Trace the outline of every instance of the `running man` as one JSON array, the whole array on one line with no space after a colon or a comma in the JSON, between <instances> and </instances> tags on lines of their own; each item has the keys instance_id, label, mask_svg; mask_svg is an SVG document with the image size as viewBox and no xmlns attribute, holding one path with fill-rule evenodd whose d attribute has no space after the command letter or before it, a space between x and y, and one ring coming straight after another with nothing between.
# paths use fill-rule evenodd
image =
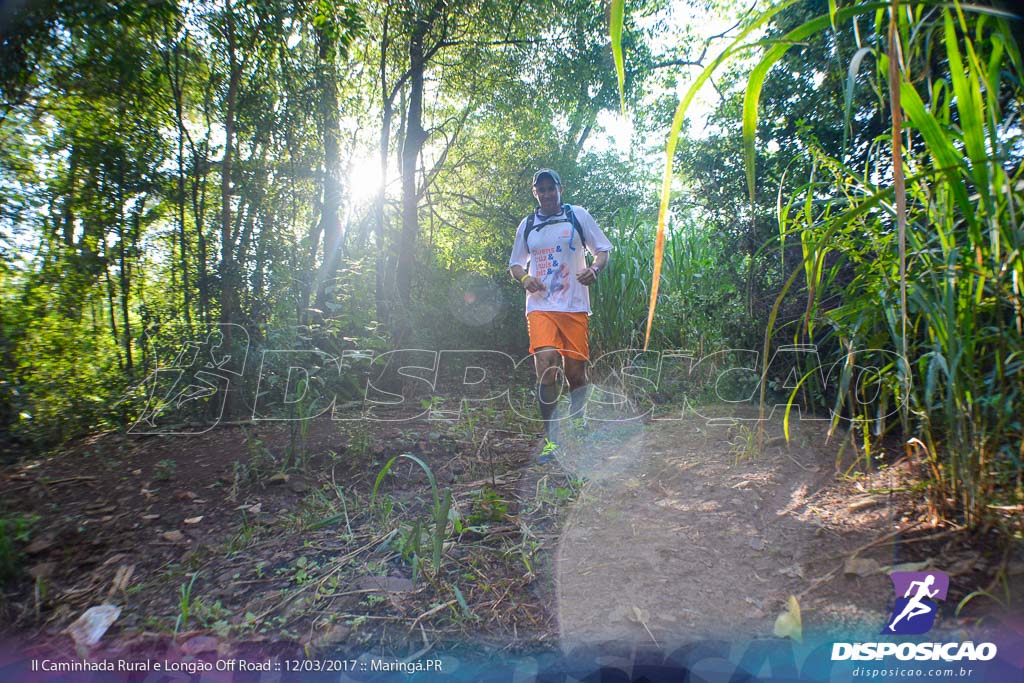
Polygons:
<instances>
[{"instance_id":1,"label":"running man","mask_svg":"<svg viewBox=\"0 0 1024 683\"><path fill-rule=\"evenodd\" d=\"M589 358L588 317L591 313L589 289L606 266L612 246L588 211L582 207L561 203L562 186L559 174L551 169L541 169L533 175L532 191L539 207L519 224L509 263L510 273L526 290L526 312L531 351L535 360L538 402L547 440L542 460L548 459L552 444L558 443L554 428L554 414L560 390L559 369L563 372L571 391L570 418L582 418L588 391L587 362ZM593 256L593 264L587 267L585 254L588 250ZM559 291L550 291L546 281Z\"/></svg>"}]
</instances>

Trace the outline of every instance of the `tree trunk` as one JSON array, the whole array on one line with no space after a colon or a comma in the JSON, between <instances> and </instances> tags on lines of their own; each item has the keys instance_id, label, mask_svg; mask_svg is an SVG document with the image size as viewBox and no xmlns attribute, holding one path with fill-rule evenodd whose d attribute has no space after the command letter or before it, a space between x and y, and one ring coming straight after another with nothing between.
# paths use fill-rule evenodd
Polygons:
<instances>
[{"instance_id":1,"label":"tree trunk","mask_svg":"<svg viewBox=\"0 0 1024 683\"><path fill-rule=\"evenodd\" d=\"M229 350L232 345L232 329L230 324L235 320L235 268L233 258L232 219L231 206L231 174L234 139L236 99L239 87L240 73L236 53L233 13L230 0L225 0L226 35L228 56L229 78L225 117L225 146L221 170L221 302L220 321L223 325L222 329L224 350ZM229 417L233 412L233 402L230 393L225 397L224 412Z\"/></svg>"},{"instance_id":2,"label":"tree trunk","mask_svg":"<svg viewBox=\"0 0 1024 683\"><path fill-rule=\"evenodd\" d=\"M340 260L341 238L341 221L342 173L340 158L340 127L338 113L339 106L337 84L336 51L329 37L323 29L317 29L318 56L319 60L318 76L320 95L320 123L323 139L323 204L321 215L320 231L323 236L323 259L315 280L316 286L316 307L325 311L327 297L326 290L329 283L333 281Z\"/></svg>"},{"instance_id":3,"label":"tree trunk","mask_svg":"<svg viewBox=\"0 0 1024 683\"><path fill-rule=\"evenodd\" d=\"M206 324L210 323L209 271L207 261L207 246L205 232L206 190L208 162L206 148L205 142L202 146L202 156L197 151L193 157L192 208L197 241L197 284L199 304L199 318Z\"/></svg>"},{"instance_id":4,"label":"tree trunk","mask_svg":"<svg viewBox=\"0 0 1024 683\"><path fill-rule=\"evenodd\" d=\"M114 290L113 281L110 275L109 267L105 265L104 271L107 287L108 309L111 332L115 345L119 345L120 341L116 319L116 308L114 300ZM118 356L118 361L119 369L124 370L124 365L123 358L119 351Z\"/></svg>"},{"instance_id":5,"label":"tree trunk","mask_svg":"<svg viewBox=\"0 0 1024 683\"><path fill-rule=\"evenodd\" d=\"M427 135L422 126L424 75L425 66L423 40L430 25L425 21L419 21L410 38L409 56L410 60L410 86L404 143L402 149L400 166L402 195L401 206L402 227L400 235L396 276L397 289L400 299L407 307L410 302L413 275L415 268L415 252L418 233L418 199L416 179L417 162Z\"/></svg>"},{"instance_id":6,"label":"tree trunk","mask_svg":"<svg viewBox=\"0 0 1024 683\"><path fill-rule=\"evenodd\" d=\"M191 297L188 261L188 243L186 229L186 193L185 186L186 182L184 153L186 132L183 111L183 88L181 72L180 47L176 42L173 49L174 65L171 74L172 93L174 100L178 136L177 143L177 179L176 196L178 220L178 233L182 296L183 300L183 312L188 332L192 333L191 309Z\"/></svg>"},{"instance_id":7,"label":"tree trunk","mask_svg":"<svg viewBox=\"0 0 1024 683\"><path fill-rule=\"evenodd\" d=\"M382 100L382 122L379 141L379 157L381 183L374 204L375 218L376 262L375 267L375 299L377 319L379 323L387 323L387 300L385 288L386 241L385 234L385 189L387 174L387 161L395 91L388 92L386 73L386 62L389 45L389 13L386 11L383 23L379 69Z\"/></svg>"}]
</instances>

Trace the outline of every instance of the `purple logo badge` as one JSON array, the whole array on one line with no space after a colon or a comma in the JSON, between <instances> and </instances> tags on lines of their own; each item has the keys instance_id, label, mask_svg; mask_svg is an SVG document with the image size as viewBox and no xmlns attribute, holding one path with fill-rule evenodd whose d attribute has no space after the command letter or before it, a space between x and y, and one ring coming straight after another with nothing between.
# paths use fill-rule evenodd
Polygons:
<instances>
[{"instance_id":1,"label":"purple logo badge","mask_svg":"<svg viewBox=\"0 0 1024 683\"><path fill-rule=\"evenodd\" d=\"M894 572L889 574L894 586L895 601L889 621L881 633L888 634L913 635L926 633L932 628L937 611L937 600L945 600L949 584L949 576L940 570L930 572Z\"/></svg>"}]
</instances>

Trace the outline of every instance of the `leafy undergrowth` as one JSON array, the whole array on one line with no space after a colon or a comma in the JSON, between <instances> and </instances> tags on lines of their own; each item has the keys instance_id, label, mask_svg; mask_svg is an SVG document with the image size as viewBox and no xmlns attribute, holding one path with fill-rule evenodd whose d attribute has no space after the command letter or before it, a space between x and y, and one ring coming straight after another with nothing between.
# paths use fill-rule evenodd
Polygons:
<instances>
[{"instance_id":1,"label":"leafy undergrowth","mask_svg":"<svg viewBox=\"0 0 1024 683\"><path fill-rule=\"evenodd\" d=\"M89 607L109 602L122 609L100 646L118 653L179 647L186 655L215 648L223 654L255 647L312 653L343 649L400 653L469 641L520 651L548 647L556 634L549 608L554 594L546 559L557 535L559 518L578 491L579 483L560 471L533 464L538 441L530 424L485 408L456 419L385 422L314 420L298 434L286 424L225 425L198 436L103 435L51 456L22 461L3 482L6 518L20 518L21 540L8 554L19 566L7 586L2 615L10 637L33 643L60 641L67 626Z\"/></svg>"},{"instance_id":2,"label":"leafy undergrowth","mask_svg":"<svg viewBox=\"0 0 1024 683\"><path fill-rule=\"evenodd\" d=\"M702 537L743 541L716 544L702 589L665 605L674 616L700 607L725 624L722 601L711 587L721 567L752 567L799 597L808 623L874 620L889 592L882 570L899 530L900 562L927 561L956 577L948 624L959 627L1016 610L1023 559L1001 532L942 526L928 514L917 468L905 458L868 474L857 474L809 433L784 452L777 437L759 454L742 426L719 433L686 421L676 425L622 428L620 442L608 437L583 455L640 468L630 476L611 473L585 484L557 464L537 465L541 443L531 422L486 408L443 419L345 420L224 425L197 436L102 435L45 457L25 459L3 472L0 565L7 575L0 611L6 639L26 644L22 649L68 651L67 627L93 605L115 604L121 611L92 654L140 657L357 654L370 652L402 657L465 645L513 654L557 648L574 613L583 632L608 616L593 604L558 616L555 551L581 547L589 557L616 549L635 559L638 540L693 526ZM609 591L594 600L606 603L629 582L637 596L654 595L652 585L690 585L677 562L653 561L643 582L627 562L606 571ZM775 618L773 596L765 595L758 608L767 624ZM651 543L650 551L677 553L688 547ZM662 635L653 619L640 639ZM744 602L736 611L749 618L752 609ZM582 580L598 586L600 576L588 574ZM814 487L793 483L806 474ZM607 526L609 539L594 541Z\"/></svg>"}]
</instances>

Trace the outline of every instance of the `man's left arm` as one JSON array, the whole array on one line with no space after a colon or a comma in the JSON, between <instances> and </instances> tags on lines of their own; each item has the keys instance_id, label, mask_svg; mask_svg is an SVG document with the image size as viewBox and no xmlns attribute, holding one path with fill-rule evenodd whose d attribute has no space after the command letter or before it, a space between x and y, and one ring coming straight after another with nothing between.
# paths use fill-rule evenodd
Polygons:
<instances>
[{"instance_id":1,"label":"man's left arm","mask_svg":"<svg viewBox=\"0 0 1024 683\"><path fill-rule=\"evenodd\" d=\"M579 223L586 241L588 250L594 255L594 260L591 266L577 274L576 280L587 287L593 284L597 279L598 274L606 268L609 258L609 254L613 247L596 222L586 209L579 207L576 212Z\"/></svg>"}]
</instances>

